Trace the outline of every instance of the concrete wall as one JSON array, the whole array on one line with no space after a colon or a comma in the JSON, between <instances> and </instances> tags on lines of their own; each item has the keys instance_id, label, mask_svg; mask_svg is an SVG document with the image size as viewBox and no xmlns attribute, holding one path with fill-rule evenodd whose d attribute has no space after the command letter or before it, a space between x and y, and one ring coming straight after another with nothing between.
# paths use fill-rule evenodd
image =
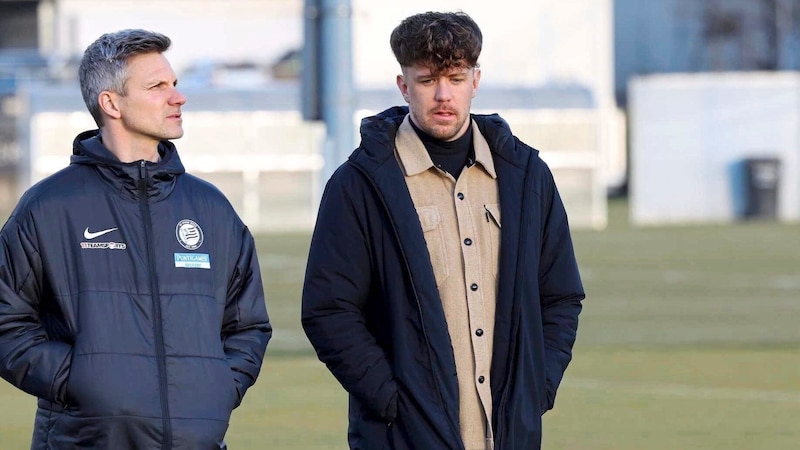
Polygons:
<instances>
[{"instance_id":1,"label":"concrete wall","mask_svg":"<svg viewBox=\"0 0 800 450\"><path fill-rule=\"evenodd\" d=\"M321 178L324 125L319 122L302 121L300 113L291 100L299 93L284 92L283 101L279 92L208 89L185 89L184 93L190 100L184 109L184 137L175 142L187 171L197 174L218 186L228 197L237 211L251 228L262 231L310 229L314 221L320 193L325 180ZM604 228L607 223L604 172L605 148L597 138L603 123L610 122L607 117L592 108L560 109L497 109L520 138L537 146L543 159L549 164L570 217L570 225L576 228ZM78 87L73 85L55 87L32 83L21 92L21 104L25 104L25 114L19 117L18 125L23 157L17 175L19 195L37 181L69 164L70 145L76 133L96 127L81 101ZM354 116L354 127L362 116L373 114L378 111L361 109ZM361 96L367 101L373 94L365 93Z\"/></svg>"},{"instance_id":2,"label":"concrete wall","mask_svg":"<svg viewBox=\"0 0 800 450\"><path fill-rule=\"evenodd\" d=\"M800 221L800 74L795 72L741 73L676 74L633 78L629 92L629 110L631 165L631 218L634 224L647 225L675 223L727 222L736 219L736 205L739 200L731 170L737 162L749 157L778 157L781 162L780 184L777 201L778 219L785 221Z\"/></svg>"}]
</instances>

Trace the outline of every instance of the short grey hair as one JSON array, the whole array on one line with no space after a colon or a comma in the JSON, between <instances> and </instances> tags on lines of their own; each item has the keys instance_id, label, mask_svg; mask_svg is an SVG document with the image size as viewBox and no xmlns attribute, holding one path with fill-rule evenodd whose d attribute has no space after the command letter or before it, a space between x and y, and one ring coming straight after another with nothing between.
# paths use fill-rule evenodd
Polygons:
<instances>
[{"instance_id":1,"label":"short grey hair","mask_svg":"<svg viewBox=\"0 0 800 450\"><path fill-rule=\"evenodd\" d=\"M78 73L81 91L85 104L98 126L103 126L103 116L98 101L100 93L108 90L125 96L125 84L128 78L127 67L128 59L137 55L149 53L162 53L169 49L171 42L170 38L159 33L138 29L128 29L102 35L86 49L82 58Z\"/></svg>"}]
</instances>

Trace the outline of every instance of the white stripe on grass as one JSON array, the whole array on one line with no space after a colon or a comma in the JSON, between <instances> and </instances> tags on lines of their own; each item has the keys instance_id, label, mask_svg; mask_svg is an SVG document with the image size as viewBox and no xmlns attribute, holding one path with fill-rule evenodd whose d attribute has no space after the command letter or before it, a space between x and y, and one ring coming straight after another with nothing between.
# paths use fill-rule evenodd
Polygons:
<instances>
[{"instance_id":1,"label":"white stripe on grass","mask_svg":"<svg viewBox=\"0 0 800 450\"><path fill-rule=\"evenodd\" d=\"M754 288L759 287L784 291L795 291L800 290L800 276L791 274L762 274L747 272L731 272L705 271L701 269L691 270L680 270L639 267L626 267L622 269L610 269L594 270L587 268L581 270L583 280L604 279L613 278L619 281L630 280L644 280L648 279L669 284L708 286L709 283L719 283L731 288Z\"/></svg>"},{"instance_id":2,"label":"white stripe on grass","mask_svg":"<svg viewBox=\"0 0 800 450\"><path fill-rule=\"evenodd\" d=\"M742 388L729 388L696 386L679 384L657 383L619 382L584 378L568 378L564 380L563 386L573 389L600 390L611 390L641 395L668 397L686 397L719 400L732 400L789 403L800 403L800 392L795 391L762 390Z\"/></svg>"}]
</instances>

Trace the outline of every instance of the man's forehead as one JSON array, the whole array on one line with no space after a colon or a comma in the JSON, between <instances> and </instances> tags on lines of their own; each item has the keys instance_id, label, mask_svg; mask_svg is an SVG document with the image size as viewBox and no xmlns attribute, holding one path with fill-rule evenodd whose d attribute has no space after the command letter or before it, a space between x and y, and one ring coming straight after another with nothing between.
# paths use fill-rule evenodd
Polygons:
<instances>
[{"instance_id":1,"label":"man's forehead","mask_svg":"<svg viewBox=\"0 0 800 450\"><path fill-rule=\"evenodd\" d=\"M130 57L127 61L127 72L129 77L134 75L138 78L158 79L165 78L174 78L175 74L169 62L163 54L159 53L145 53Z\"/></svg>"},{"instance_id":2,"label":"man's forehead","mask_svg":"<svg viewBox=\"0 0 800 450\"><path fill-rule=\"evenodd\" d=\"M467 65L457 66L442 69L423 64L416 64L410 67L417 76L444 76L465 75L471 72L475 68Z\"/></svg>"}]
</instances>

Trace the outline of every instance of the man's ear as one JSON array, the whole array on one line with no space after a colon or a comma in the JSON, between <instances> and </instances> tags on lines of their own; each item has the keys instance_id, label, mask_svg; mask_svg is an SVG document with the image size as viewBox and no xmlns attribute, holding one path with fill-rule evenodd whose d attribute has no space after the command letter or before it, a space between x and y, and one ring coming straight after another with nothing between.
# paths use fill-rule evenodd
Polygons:
<instances>
[{"instance_id":1,"label":"man's ear","mask_svg":"<svg viewBox=\"0 0 800 450\"><path fill-rule=\"evenodd\" d=\"M396 78L396 80L397 86L400 91L401 94L408 104L409 100L408 86L405 82L404 77L402 74L398 74Z\"/></svg>"},{"instance_id":2,"label":"man's ear","mask_svg":"<svg viewBox=\"0 0 800 450\"><path fill-rule=\"evenodd\" d=\"M476 67L476 68L472 69L474 70L473 77L474 75L473 82L473 90L472 95L473 99L476 96L478 89L481 76L481 69Z\"/></svg>"},{"instance_id":3,"label":"man's ear","mask_svg":"<svg viewBox=\"0 0 800 450\"><path fill-rule=\"evenodd\" d=\"M121 118L121 112L119 106L119 95L110 91L104 91L99 94L98 101L100 108L104 113L112 118L117 119Z\"/></svg>"}]
</instances>

